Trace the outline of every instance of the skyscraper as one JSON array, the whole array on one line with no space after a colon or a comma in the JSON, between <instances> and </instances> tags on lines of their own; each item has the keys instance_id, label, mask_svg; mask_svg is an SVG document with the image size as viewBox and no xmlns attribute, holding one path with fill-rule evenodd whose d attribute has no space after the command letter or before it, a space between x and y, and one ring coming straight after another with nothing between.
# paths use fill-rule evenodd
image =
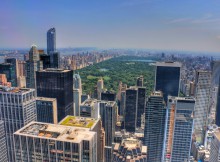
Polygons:
<instances>
[{"instance_id":1,"label":"skyscraper","mask_svg":"<svg viewBox=\"0 0 220 162\"><path fill-rule=\"evenodd\" d=\"M211 143L210 152L210 157L209 162L220 162L220 158L219 160L220 154L220 132L215 132Z\"/></svg>"},{"instance_id":2,"label":"skyscraper","mask_svg":"<svg viewBox=\"0 0 220 162\"><path fill-rule=\"evenodd\" d=\"M20 129L14 133L15 157L17 161L23 161L27 162L32 161L36 162L39 161L49 161L53 162L58 161L64 161L93 162L97 162L97 133L86 128L82 128L62 125L45 123L35 122L31 122Z\"/></svg>"},{"instance_id":3,"label":"skyscraper","mask_svg":"<svg viewBox=\"0 0 220 162\"><path fill-rule=\"evenodd\" d=\"M144 87L138 87L138 99L137 114L136 127L141 127L141 116L144 114L146 105L146 88Z\"/></svg>"},{"instance_id":4,"label":"skyscraper","mask_svg":"<svg viewBox=\"0 0 220 162\"><path fill-rule=\"evenodd\" d=\"M98 96L98 100L101 100L101 93L104 87L104 82L102 78L100 78L97 82L97 90Z\"/></svg>"},{"instance_id":5,"label":"skyscraper","mask_svg":"<svg viewBox=\"0 0 220 162\"><path fill-rule=\"evenodd\" d=\"M52 28L48 30L47 33L47 53L50 57L50 68L60 68L60 53L56 51L56 32L55 28Z\"/></svg>"},{"instance_id":6,"label":"skyscraper","mask_svg":"<svg viewBox=\"0 0 220 162\"><path fill-rule=\"evenodd\" d=\"M12 71L15 73L13 74L15 82L11 84L13 85L12 86L16 87L17 85L18 71L18 60L15 58L6 58L5 61L6 63L10 63L12 66Z\"/></svg>"},{"instance_id":7,"label":"skyscraper","mask_svg":"<svg viewBox=\"0 0 220 162\"><path fill-rule=\"evenodd\" d=\"M11 83L11 85L15 87L17 85L16 81L17 77L16 79L16 73L14 67L11 63L1 63L0 66L0 74L5 74L7 79L7 81Z\"/></svg>"},{"instance_id":8,"label":"skyscraper","mask_svg":"<svg viewBox=\"0 0 220 162\"><path fill-rule=\"evenodd\" d=\"M16 88L0 87L0 116L0 120L4 121L4 124L6 136L6 141L7 149L8 161L12 162L16 161L14 159L14 152L15 154L13 139L13 133L25 125L32 121L36 121L36 103L35 90L33 89Z\"/></svg>"},{"instance_id":9,"label":"skyscraper","mask_svg":"<svg viewBox=\"0 0 220 162\"><path fill-rule=\"evenodd\" d=\"M74 74L73 77L73 89L81 89L82 91L82 88L81 79L79 74Z\"/></svg>"},{"instance_id":10,"label":"skyscraper","mask_svg":"<svg viewBox=\"0 0 220 162\"><path fill-rule=\"evenodd\" d=\"M57 113L57 102L56 98L37 97L36 100L37 117L37 121L40 122L52 123L56 124L58 123L57 116L58 116Z\"/></svg>"},{"instance_id":11,"label":"skyscraper","mask_svg":"<svg viewBox=\"0 0 220 162\"><path fill-rule=\"evenodd\" d=\"M137 82L136 85L142 87L143 87L144 83L144 79L142 75L141 76L137 78Z\"/></svg>"},{"instance_id":12,"label":"skyscraper","mask_svg":"<svg viewBox=\"0 0 220 162\"><path fill-rule=\"evenodd\" d=\"M179 94L180 77L181 67L182 66L181 63L177 62L157 62L156 64L155 87L155 91L162 91L163 93L164 99L167 103L167 99L168 95L174 96L178 96Z\"/></svg>"},{"instance_id":13,"label":"skyscraper","mask_svg":"<svg viewBox=\"0 0 220 162\"><path fill-rule=\"evenodd\" d=\"M215 120L215 124L220 127L220 87L219 85L217 96L217 102L216 107Z\"/></svg>"},{"instance_id":14,"label":"skyscraper","mask_svg":"<svg viewBox=\"0 0 220 162\"><path fill-rule=\"evenodd\" d=\"M168 96L167 116L166 123L167 123L166 130L166 135L165 140L166 138L164 153L164 162L178 162L183 161L189 158L190 156L191 143L192 139L193 127L193 120L194 112L195 100L194 98L176 97Z\"/></svg>"},{"instance_id":15,"label":"skyscraper","mask_svg":"<svg viewBox=\"0 0 220 162\"><path fill-rule=\"evenodd\" d=\"M195 96L196 100L195 107L194 126L194 129L198 131L204 130L204 127L208 126L207 125L207 120L209 108L210 93L211 87L211 72L207 71L198 71L196 72L195 85Z\"/></svg>"},{"instance_id":16,"label":"skyscraper","mask_svg":"<svg viewBox=\"0 0 220 162\"><path fill-rule=\"evenodd\" d=\"M73 112L74 110L74 115L76 116L80 116L80 111L81 99L82 91L79 89L73 89L73 105L74 103L73 108L74 106L73 110L74 108Z\"/></svg>"},{"instance_id":17,"label":"skyscraper","mask_svg":"<svg viewBox=\"0 0 220 162\"><path fill-rule=\"evenodd\" d=\"M56 52L56 32L55 28L50 28L47 32L47 54L49 54L49 56L51 52L54 53L52 52Z\"/></svg>"},{"instance_id":18,"label":"skyscraper","mask_svg":"<svg viewBox=\"0 0 220 162\"><path fill-rule=\"evenodd\" d=\"M219 85L220 71L220 61L215 60L211 62L212 77L212 85L214 86L218 86Z\"/></svg>"},{"instance_id":19,"label":"skyscraper","mask_svg":"<svg viewBox=\"0 0 220 162\"><path fill-rule=\"evenodd\" d=\"M43 65L42 61L39 60L39 53L37 49L37 46L33 45L30 50L29 53L29 59L26 63L26 87L29 88L36 88L36 71L42 70L43 69Z\"/></svg>"},{"instance_id":20,"label":"skyscraper","mask_svg":"<svg viewBox=\"0 0 220 162\"><path fill-rule=\"evenodd\" d=\"M138 98L138 88L136 87L131 87L126 90L126 99L124 119L125 130L129 132L135 132L136 128L137 116Z\"/></svg>"},{"instance_id":21,"label":"skyscraper","mask_svg":"<svg viewBox=\"0 0 220 162\"><path fill-rule=\"evenodd\" d=\"M60 69L47 69L39 71L36 72L37 88L37 96L40 97L56 98L57 99L58 121L62 120L66 115L73 115L73 92L72 88L73 84L73 80L72 75L73 77L73 71Z\"/></svg>"},{"instance_id":22,"label":"skyscraper","mask_svg":"<svg viewBox=\"0 0 220 162\"><path fill-rule=\"evenodd\" d=\"M0 161L3 162L8 162L7 153L6 138L4 123L4 121L2 120L0 120L0 147L1 145L0 150Z\"/></svg>"},{"instance_id":23,"label":"skyscraper","mask_svg":"<svg viewBox=\"0 0 220 162\"><path fill-rule=\"evenodd\" d=\"M105 131L105 141L104 156L105 162L112 162L113 156L112 158L113 149L113 145L112 145L114 140L115 132L115 128L117 117L117 105L115 101L101 101L100 106L100 113L103 125L103 127Z\"/></svg>"},{"instance_id":24,"label":"skyscraper","mask_svg":"<svg viewBox=\"0 0 220 162\"><path fill-rule=\"evenodd\" d=\"M144 142L145 144L148 148L148 152L147 161L154 162L161 162L163 157L164 136L165 130L166 113L166 109L164 100L162 92L158 91L153 91L155 92L152 92L148 99L145 112L145 121L144 138Z\"/></svg>"}]
</instances>

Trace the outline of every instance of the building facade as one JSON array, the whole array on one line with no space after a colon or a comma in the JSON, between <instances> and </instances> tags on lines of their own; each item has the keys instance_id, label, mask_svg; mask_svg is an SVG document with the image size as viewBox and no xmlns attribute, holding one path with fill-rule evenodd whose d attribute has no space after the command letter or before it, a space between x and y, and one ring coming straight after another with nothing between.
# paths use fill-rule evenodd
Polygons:
<instances>
[{"instance_id":1,"label":"building facade","mask_svg":"<svg viewBox=\"0 0 220 162\"><path fill-rule=\"evenodd\" d=\"M155 87L155 91L162 91L163 93L164 99L166 103L168 95L174 96L178 96L179 94L180 79L181 65L182 67L181 63L177 62L157 62L156 64Z\"/></svg>"},{"instance_id":2,"label":"building facade","mask_svg":"<svg viewBox=\"0 0 220 162\"><path fill-rule=\"evenodd\" d=\"M14 133L15 157L17 161L24 161L28 162L35 161L82 161L93 162L97 161L97 133L83 128L73 127L61 125L52 124L36 122L32 122L30 123Z\"/></svg>"},{"instance_id":3,"label":"building facade","mask_svg":"<svg viewBox=\"0 0 220 162\"><path fill-rule=\"evenodd\" d=\"M56 51L56 29L54 28L50 28L47 32L47 54L51 54L49 53L54 52Z\"/></svg>"},{"instance_id":4,"label":"building facade","mask_svg":"<svg viewBox=\"0 0 220 162\"><path fill-rule=\"evenodd\" d=\"M210 98L211 92L210 94L211 88L211 72L207 71L198 71L196 72L195 87L195 94L196 102L195 107L194 126L195 131L199 131L204 130L207 125L207 121L209 109L209 104Z\"/></svg>"},{"instance_id":5,"label":"building facade","mask_svg":"<svg viewBox=\"0 0 220 162\"><path fill-rule=\"evenodd\" d=\"M6 139L5 129L4 125L4 121L2 120L0 120L0 146L1 144L0 151L0 161L3 162L8 162L7 152Z\"/></svg>"},{"instance_id":6,"label":"building facade","mask_svg":"<svg viewBox=\"0 0 220 162\"><path fill-rule=\"evenodd\" d=\"M34 45L33 45L30 50L29 53L29 60L27 61L25 65L26 71L26 87L29 88L36 88L36 71L42 70L43 69L43 65L42 61L40 61L39 57L39 53L36 46Z\"/></svg>"},{"instance_id":7,"label":"building facade","mask_svg":"<svg viewBox=\"0 0 220 162\"><path fill-rule=\"evenodd\" d=\"M195 100L194 98L180 97L176 97L168 96L168 100L166 126L166 135L165 140L166 138L164 153L164 162L178 162L183 161L189 159L190 155L191 146L193 130L193 118L194 114Z\"/></svg>"},{"instance_id":8,"label":"building facade","mask_svg":"<svg viewBox=\"0 0 220 162\"><path fill-rule=\"evenodd\" d=\"M37 96L40 97L56 98L57 102L58 122L63 119L66 115L73 115L73 92L72 87L73 83L72 74L73 76L73 71L60 69L46 69L44 70L38 71L36 72L37 88Z\"/></svg>"},{"instance_id":9,"label":"building facade","mask_svg":"<svg viewBox=\"0 0 220 162\"><path fill-rule=\"evenodd\" d=\"M138 88L136 87L132 87L126 90L125 112L124 117L125 115L124 122L125 130L129 132L135 132L136 128L137 118L138 99Z\"/></svg>"},{"instance_id":10,"label":"building facade","mask_svg":"<svg viewBox=\"0 0 220 162\"><path fill-rule=\"evenodd\" d=\"M13 162L15 161L14 156L15 151L14 148L13 137L13 133L25 125L32 121L36 121L36 97L35 90L33 89L20 88L16 88L0 87L0 116L0 120L4 121L5 132L6 136L6 141L7 149L8 161Z\"/></svg>"},{"instance_id":11,"label":"building facade","mask_svg":"<svg viewBox=\"0 0 220 162\"><path fill-rule=\"evenodd\" d=\"M146 106L145 115L145 120L144 139L144 143L148 148L148 153L147 160L151 162L161 162L163 158L163 154L164 138L166 119L166 109L164 100L162 92L158 91L153 91L155 92L152 92L148 99Z\"/></svg>"},{"instance_id":12,"label":"building facade","mask_svg":"<svg viewBox=\"0 0 220 162\"><path fill-rule=\"evenodd\" d=\"M58 115L57 114L57 102L56 98L37 97L36 100L37 117L37 121L40 122L52 123L57 124L58 122L58 118L57 120Z\"/></svg>"},{"instance_id":13,"label":"building facade","mask_svg":"<svg viewBox=\"0 0 220 162\"><path fill-rule=\"evenodd\" d=\"M209 162L220 162L220 132L216 132L215 134L214 132L214 136L211 143L210 153L210 157Z\"/></svg>"},{"instance_id":14,"label":"building facade","mask_svg":"<svg viewBox=\"0 0 220 162\"><path fill-rule=\"evenodd\" d=\"M5 74L7 78L8 82L10 82L13 87L14 85L14 88L17 84L16 72L13 65L10 63L1 63L0 66L0 74Z\"/></svg>"}]
</instances>

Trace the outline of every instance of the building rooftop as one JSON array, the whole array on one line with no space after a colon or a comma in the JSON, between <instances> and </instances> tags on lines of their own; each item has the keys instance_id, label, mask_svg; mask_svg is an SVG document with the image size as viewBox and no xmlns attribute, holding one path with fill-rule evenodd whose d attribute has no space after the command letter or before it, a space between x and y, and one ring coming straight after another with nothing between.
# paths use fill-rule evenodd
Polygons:
<instances>
[{"instance_id":1,"label":"building rooftop","mask_svg":"<svg viewBox=\"0 0 220 162\"><path fill-rule=\"evenodd\" d=\"M52 98L42 97L37 97L36 100L47 101L56 101L56 98Z\"/></svg>"},{"instance_id":2,"label":"building rooftop","mask_svg":"<svg viewBox=\"0 0 220 162\"><path fill-rule=\"evenodd\" d=\"M96 104L97 100L95 99L89 98L91 99L87 99L80 105L83 106L93 106L95 102Z\"/></svg>"},{"instance_id":3,"label":"building rooftop","mask_svg":"<svg viewBox=\"0 0 220 162\"><path fill-rule=\"evenodd\" d=\"M182 64L179 62L168 61L164 62L156 62L156 66L160 66L173 67L182 67Z\"/></svg>"},{"instance_id":4,"label":"building rooftop","mask_svg":"<svg viewBox=\"0 0 220 162\"><path fill-rule=\"evenodd\" d=\"M31 90L34 91L34 89L26 88L12 87L4 86L0 85L0 92L4 92L19 93L23 93L31 91Z\"/></svg>"},{"instance_id":5,"label":"building rooftop","mask_svg":"<svg viewBox=\"0 0 220 162\"><path fill-rule=\"evenodd\" d=\"M61 125L45 123L37 122L32 122L15 132L14 134L18 135L22 135L32 137L34 137L46 139L51 139L61 141L65 141L75 143L79 143L84 140L89 140L93 139L96 133L87 129L83 128L73 127Z\"/></svg>"},{"instance_id":6,"label":"building rooftop","mask_svg":"<svg viewBox=\"0 0 220 162\"><path fill-rule=\"evenodd\" d=\"M72 116L67 116L59 123L60 125L71 126L85 128L93 128L91 127L95 126L99 119L90 118L86 117Z\"/></svg>"},{"instance_id":7,"label":"building rooftop","mask_svg":"<svg viewBox=\"0 0 220 162\"><path fill-rule=\"evenodd\" d=\"M151 94L151 96L156 96L163 97L163 93L160 91L153 91Z\"/></svg>"},{"instance_id":8,"label":"building rooftop","mask_svg":"<svg viewBox=\"0 0 220 162\"><path fill-rule=\"evenodd\" d=\"M46 68L48 69L40 70L40 72L54 72L56 73L61 72L59 73L64 72L68 72L72 70L61 69L53 68Z\"/></svg>"}]
</instances>

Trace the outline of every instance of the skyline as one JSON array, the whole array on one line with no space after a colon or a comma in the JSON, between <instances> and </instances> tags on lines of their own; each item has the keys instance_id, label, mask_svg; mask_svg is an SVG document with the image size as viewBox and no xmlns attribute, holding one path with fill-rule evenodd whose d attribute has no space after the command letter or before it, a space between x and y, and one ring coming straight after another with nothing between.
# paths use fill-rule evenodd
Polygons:
<instances>
[{"instance_id":1,"label":"skyline","mask_svg":"<svg viewBox=\"0 0 220 162\"><path fill-rule=\"evenodd\" d=\"M0 21L5 23L0 23L0 48L29 48L32 44L36 44L39 48L46 48L46 33L49 28L55 27L57 36L57 48L74 47L120 48L135 48L163 50L196 51L220 52L220 10L219 12L220 2L216 0L211 1L199 0L192 1L188 0L182 2L171 0L169 2L160 0L113 0L109 2L98 0L92 2L88 0L82 1L75 1L67 0L61 3L60 0L47 1L37 0L32 1L24 0L21 1L15 0L1 2L0 11Z\"/></svg>"}]
</instances>

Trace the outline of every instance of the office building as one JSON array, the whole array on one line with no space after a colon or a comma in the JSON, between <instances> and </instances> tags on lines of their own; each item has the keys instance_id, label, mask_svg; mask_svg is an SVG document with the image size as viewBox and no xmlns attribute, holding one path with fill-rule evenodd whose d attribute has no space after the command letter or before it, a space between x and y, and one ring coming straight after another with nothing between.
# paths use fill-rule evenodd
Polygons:
<instances>
[{"instance_id":1,"label":"office building","mask_svg":"<svg viewBox=\"0 0 220 162\"><path fill-rule=\"evenodd\" d=\"M19 88L1 87L0 88L0 116L0 120L4 121L5 132L6 136L6 141L7 149L8 161L12 162L16 161L14 159L14 152L15 154L13 139L13 133L25 125L32 121L36 121L36 99L35 94L36 94L34 89Z\"/></svg>"},{"instance_id":2,"label":"office building","mask_svg":"<svg viewBox=\"0 0 220 162\"><path fill-rule=\"evenodd\" d=\"M57 124L58 122L57 115L58 117L57 112L57 102L56 98L37 97L36 100L37 117L37 121L40 122L52 123Z\"/></svg>"},{"instance_id":3,"label":"office building","mask_svg":"<svg viewBox=\"0 0 220 162\"><path fill-rule=\"evenodd\" d=\"M101 100L110 101L116 101L116 93L109 91L104 91L102 92L101 93Z\"/></svg>"},{"instance_id":4,"label":"office building","mask_svg":"<svg viewBox=\"0 0 220 162\"><path fill-rule=\"evenodd\" d=\"M2 120L0 120L0 147L1 145L0 150L0 161L3 162L8 162L7 152L6 139L5 129L4 125L4 121Z\"/></svg>"},{"instance_id":5,"label":"office building","mask_svg":"<svg viewBox=\"0 0 220 162\"><path fill-rule=\"evenodd\" d=\"M43 69L51 68L50 59L50 55L46 54L40 54L40 60L42 61L43 65Z\"/></svg>"},{"instance_id":6,"label":"office building","mask_svg":"<svg viewBox=\"0 0 220 162\"><path fill-rule=\"evenodd\" d=\"M137 114L136 127L141 127L142 115L144 114L146 105L146 88L144 87L138 87L138 99Z\"/></svg>"},{"instance_id":7,"label":"office building","mask_svg":"<svg viewBox=\"0 0 220 162\"><path fill-rule=\"evenodd\" d=\"M215 124L220 127L220 87L219 85L217 96L217 102L216 106L215 119Z\"/></svg>"},{"instance_id":8,"label":"office building","mask_svg":"<svg viewBox=\"0 0 220 162\"><path fill-rule=\"evenodd\" d=\"M72 75L73 77L73 71L60 69L46 69L44 70L38 71L36 72L37 84L37 96L40 97L56 98L57 102L58 121L62 120L66 115L73 115L73 92L72 88L73 82Z\"/></svg>"},{"instance_id":9,"label":"office building","mask_svg":"<svg viewBox=\"0 0 220 162\"><path fill-rule=\"evenodd\" d=\"M26 68L26 62L24 61L18 60L18 77L21 76L26 76L26 71L25 66Z\"/></svg>"},{"instance_id":10,"label":"office building","mask_svg":"<svg viewBox=\"0 0 220 162\"><path fill-rule=\"evenodd\" d=\"M5 63L8 63L12 65L12 70L14 74L13 73L14 79L14 84L12 81L12 86L16 87L17 85L18 70L18 60L15 58L6 58L5 61Z\"/></svg>"},{"instance_id":11,"label":"office building","mask_svg":"<svg viewBox=\"0 0 220 162\"><path fill-rule=\"evenodd\" d=\"M220 61L218 60L213 60L212 62L211 60L211 64L212 78L212 85L214 86L218 86L219 85L220 71Z\"/></svg>"},{"instance_id":12,"label":"office building","mask_svg":"<svg viewBox=\"0 0 220 162\"><path fill-rule=\"evenodd\" d=\"M80 116L83 117L88 117L98 119L100 117L99 110L100 112L99 108L99 104L97 100L95 99L88 99L84 101L80 106Z\"/></svg>"},{"instance_id":13,"label":"office building","mask_svg":"<svg viewBox=\"0 0 220 162\"><path fill-rule=\"evenodd\" d=\"M79 74L74 74L73 77L73 89L78 89L82 90L82 88L81 79Z\"/></svg>"},{"instance_id":14,"label":"office building","mask_svg":"<svg viewBox=\"0 0 220 162\"><path fill-rule=\"evenodd\" d=\"M137 139L131 138L125 138L127 139L123 139L121 143L116 143L114 147L113 154L113 161L111 162L116 162L120 161L125 162L134 162L132 161L139 162L147 162L147 146L143 145L141 141Z\"/></svg>"},{"instance_id":15,"label":"office building","mask_svg":"<svg viewBox=\"0 0 220 162\"><path fill-rule=\"evenodd\" d=\"M104 82L102 78L100 78L97 82L97 93L98 97L97 95L99 101L100 99L101 101L101 93L104 87Z\"/></svg>"},{"instance_id":16,"label":"office building","mask_svg":"<svg viewBox=\"0 0 220 162\"><path fill-rule=\"evenodd\" d=\"M155 91L162 91L163 93L164 99L166 103L167 101L167 99L168 95L173 96L178 96L179 94L180 77L181 67L182 66L181 63L177 62L157 62L156 64L155 87Z\"/></svg>"},{"instance_id":17,"label":"office building","mask_svg":"<svg viewBox=\"0 0 220 162\"><path fill-rule=\"evenodd\" d=\"M115 133L115 129L117 118L117 105L115 101L101 101L100 104L100 113L102 121L102 123L105 133L105 140L104 157L104 161L107 162L112 162L113 156L112 158L113 148L113 144Z\"/></svg>"},{"instance_id":18,"label":"office building","mask_svg":"<svg viewBox=\"0 0 220 162\"><path fill-rule=\"evenodd\" d=\"M126 91L121 91L121 98L120 105L119 114L120 116L124 116L125 112L126 102Z\"/></svg>"},{"instance_id":19,"label":"office building","mask_svg":"<svg viewBox=\"0 0 220 162\"><path fill-rule=\"evenodd\" d=\"M81 99L82 91L79 89L73 89L73 103L74 107L73 105L74 109L73 111L75 116L80 116L80 111Z\"/></svg>"},{"instance_id":20,"label":"office building","mask_svg":"<svg viewBox=\"0 0 220 162\"><path fill-rule=\"evenodd\" d=\"M194 98L180 97L176 97L168 96L168 100L166 126L166 135L165 140L166 138L164 153L164 162L178 162L183 161L187 159L189 159L190 155L191 145L193 130L193 118L194 114L195 100Z\"/></svg>"},{"instance_id":21,"label":"office building","mask_svg":"<svg viewBox=\"0 0 220 162\"><path fill-rule=\"evenodd\" d=\"M142 75L141 76L137 78L137 82L136 85L140 87L143 87L144 85L144 79Z\"/></svg>"},{"instance_id":22,"label":"office building","mask_svg":"<svg viewBox=\"0 0 220 162\"><path fill-rule=\"evenodd\" d=\"M125 107L124 122L125 130L129 132L135 132L136 128L137 119L137 115L138 99L138 88L136 87L132 87L126 90L126 99L125 103L126 101Z\"/></svg>"},{"instance_id":23,"label":"office building","mask_svg":"<svg viewBox=\"0 0 220 162\"><path fill-rule=\"evenodd\" d=\"M144 143L148 148L148 152L147 161L154 162L161 162L163 157L164 136L165 130L166 115L166 111L165 102L163 97L163 93L159 91L156 91L152 92L148 99L146 106L145 115L145 120L144 139Z\"/></svg>"},{"instance_id":24,"label":"office building","mask_svg":"<svg viewBox=\"0 0 220 162\"><path fill-rule=\"evenodd\" d=\"M8 82L10 82L12 86L16 86L17 84L16 72L13 65L10 63L1 63L0 66L0 74L5 74Z\"/></svg>"},{"instance_id":25,"label":"office building","mask_svg":"<svg viewBox=\"0 0 220 162\"><path fill-rule=\"evenodd\" d=\"M215 132L211 143L210 153L210 157L209 162L220 162L220 132Z\"/></svg>"},{"instance_id":26,"label":"office building","mask_svg":"<svg viewBox=\"0 0 220 162\"><path fill-rule=\"evenodd\" d=\"M55 28L50 28L47 32L47 53L49 56L51 52L54 53L52 52L56 52L56 32Z\"/></svg>"},{"instance_id":27,"label":"office building","mask_svg":"<svg viewBox=\"0 0 220 162\"><path fill-rule=\"evenodd\" d=\"M43 65L42 61L40 61L39 57L39 53L37 49L37 46L33 45L30 50L29 53L29 59L26 63L26 87L29 88L36 88L36 71L38 71L43 69Z\"/></svg>"},{"instance_id":28,"label":"office building","mask_svg":"<svg viewBox=\"0 0 220 162\"><path fill-rule=\"evenodd\" d=\"M11 87L11 82L8 82L7 79L6 74L0 74L0 85L5 86Z\"/></svg>"},{"instance_id":29,"label":"office building","mask_svg":"<svg viewBox=\"0 0 220 162\"><path fill-rule=\"evenodd\" d=\"M207 71L198 71L196 72L195 85L195 96L196 100L195 107L194 126L195 131L200 131L204 129L207 125L207 120L209 108L210 95L211 85L211 72Z\"/></svg>"},{"instance_id":30,"label":"office building","mask_svg":"<svg viewBox=\"0 0 220 162\"><path fill-rule=\"evenodd\" d=\"M53 68L60 68L60 53L58 52L50 52L50 67Z\"/></svg>"},{"instance_id":31,"label":"office building","mask_svg":"<svg viewBox=\"0 0 220 162\"><path fill-rule=\"evenodd\" d=\"M96 132L97 136L96 140L97 150L97 162L99 162L103 161L103 154L104 144L102 138L102 125L100 117L99 119L97 119L84 117L74 116L68 116L66 117L58 124L68 126L81 128L86 129L89 131L91 131Z\"/></svg>"},{"instance_id":32,"label":"office building","mask_svg":"<svg viewBox=\"0 0 220 162\"><path fill-rule=\"evenodd\" d=\"M97 133L89 130L85 128L80 128L76 127L53 124L37 122L31 122L25 126L14 133L15 155L16 161L74 161L78 161L97 162Z\"/></svg>"}]
</instances>

